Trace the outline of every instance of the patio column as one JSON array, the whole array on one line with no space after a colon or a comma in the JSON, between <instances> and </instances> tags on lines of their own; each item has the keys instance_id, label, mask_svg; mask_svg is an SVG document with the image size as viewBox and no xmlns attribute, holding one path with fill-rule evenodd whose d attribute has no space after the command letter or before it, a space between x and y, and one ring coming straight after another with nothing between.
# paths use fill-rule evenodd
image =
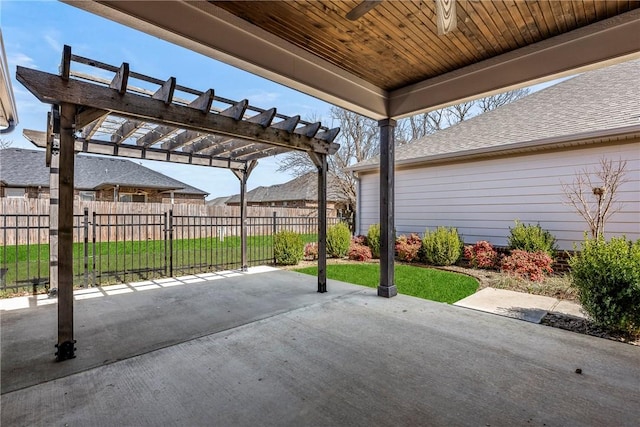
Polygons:
<instances>
[{"instance_id":1,"label":"patio column","mask_svg":"<svg viewBox=\"0 0 640 427\"><path fill-rule=\"evenodd\" d=\"M232 171L240 181L240 206L241 228L241 257L242 271L248 271L247 242L247 210L246 191L248 178L257 164L256 160L248 162L244 170L232 170Z\"/></svg>"},{"instance_id":2,"label":"patio column","mask_svg":"<svg viewBox=\"0 0 640 427\"><path fill-rule=\"evenodd\" d=\"M70 359L75 357L73 298L73 234L74 176L75 115L76 111L75 105L64 103L60 106L60 132L58 182L58 218L50 218L54 223L57 219L58 243L57 254L58 318L58 339L56 356L58 361Z\"/></svg>"},{"instance_id":3,"label":"patio column","mask_svg":"<svg viewBox=\"0 0 640 427\"><path fill-rule=\"evenodd\" d=\"M394 261L395 243L394 220L394 183L395 131L396 121L392 119L385 119L378 122L380 129L380 250L380 282L378 288L378 295L389 298L398 294L394 278Z\"/></svg>"},{"instance_id":4,"label":"patio column","mask_svg":"<svg viewBox=\"0 0 640 427\"><path fill-rule=\"evenodd\" d=\"M314 153L310 152L309 154L312 160L315 164L318 170L318 248L318 292L323 293L327 292L327 286L326 269L327 261L326 246L327 224L327 177L328 169L327 154Z\"/></svg>"}]
</instances>

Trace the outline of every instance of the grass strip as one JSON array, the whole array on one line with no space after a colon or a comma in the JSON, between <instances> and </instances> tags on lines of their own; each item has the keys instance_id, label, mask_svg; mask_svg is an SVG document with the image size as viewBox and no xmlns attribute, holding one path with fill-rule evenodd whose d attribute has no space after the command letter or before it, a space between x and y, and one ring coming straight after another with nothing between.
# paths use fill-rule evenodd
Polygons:
<instances>
[{"instance_id":1,"label":"grass strip","mask_svg":"<svg viewBox=\"0 0 640 427\"><path fill-rule=\"evenodd\" d=\"M395 265L395 281L399 293L439 302L452 303L460 300L476 292L478 285L478 281L471 277L461 274L434 269L407 265ZM379 282L379 264L360 263L362 264L339 264L327 265L327 277L334 280L361 285L377 289ZM309 267L294 270L305 274L317 275L317 267Z\"/></svg>"}]
</instances>

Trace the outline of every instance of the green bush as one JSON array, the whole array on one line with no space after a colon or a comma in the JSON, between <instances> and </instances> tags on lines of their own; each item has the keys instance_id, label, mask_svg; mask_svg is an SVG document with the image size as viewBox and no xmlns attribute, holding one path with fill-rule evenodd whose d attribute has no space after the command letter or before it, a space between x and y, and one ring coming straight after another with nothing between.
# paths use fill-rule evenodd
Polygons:
<instances>
[{"instance_id":1,"label":"green bush","mask_svg":"<svg viewBox=\"0 0 640 427\"><path fill-rule=\"evenodd\" d=\"M275 234L274 239L274 255L277 265L296 265L301 261L304 255L304 242L302 236L292 231L284 230Z\"/></svg>"},{"instance_id":2,"label":"green bush","mask_svg":"<svg viewBox=\"0 0 640 427\"><path fill-rule=\"evenodd\" d=\"M328 228L326 247L328 256L336 258L342 258L346 256L349 250L351 239L351 233L347 224L343 223L338 223Z\"/></svg>"},{"instance_id":3,"label":"green bush","mask_svg":"<svg viewBox=\"0 0 640 427\"><path fill-rule=\"evenodd\" d=\"M572 283L578 290L578 297L583 307L596 323L613 329L630 330L640 327L640 240L635 242L627 241L625 237L611 239L608 243L603 239L586 239L582 245L581 252L577 252L569 261Z\"/></svg>"},{"instance_id":4,"label":"green bush","mask_svg":"<svg viewBox=\"0 0 640 427\"><path fill-rule=\"evenodd\" d=\"M514 228L510 228L510 235L508 241L508 250L521 250L532 253L539 252L546 252L552 259L555 258L556 244L556 239L551 233L541 228L540 225L525 225L516 220Z\"/></svg>"},{"instance_id":5,"label":"green bush","mask_svg":"<svg viewBox=\"0 0 640 427\"><path fill-rule=\"evenodd\" d=\"M367 245L370 249L373 257L377 259L380 258L380 224L376 223L371 225L368 230L366 238Z\"/></svg>"},{"instance_id":6,"label":"green bush","mask_svg":"<svg viewBox=\"0 0 640 427\"><path fill-rule=\"evenodd\" d=\"M427 263L442 266L455 264L462 254L463 247L463 243L458 233L456 228L438 227L434 232L426 230L422 243L422 252Z\"/></svg>"}]
</instances>

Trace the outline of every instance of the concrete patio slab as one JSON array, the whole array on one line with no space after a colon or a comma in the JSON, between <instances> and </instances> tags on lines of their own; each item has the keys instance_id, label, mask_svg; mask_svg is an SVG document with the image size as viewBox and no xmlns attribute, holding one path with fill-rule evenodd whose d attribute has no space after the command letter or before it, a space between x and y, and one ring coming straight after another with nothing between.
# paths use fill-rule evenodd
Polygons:
<instances>
[{"instance_id":1,"label":"concrete patio slab","mask_svg":"<svg viewBox=\"0 0 640 427\"><path fill-rule=\"evenodd\" d=\"M559 301L555 298L528 294L506 290L490 288L485 288L453 304L458 306L518 319L534 323L539 323L542 319Z\"/></svg>"},{"instance_id":2,"label":"concrete patio slab","mask_svg":"<svg viewBox=\"0 0 640 427\"><path fill-rule=\"evenodd\" d=\"M640 352L637 347L401 295L391 299L376 297L376 290L330 281L328 294L315 293L315 278L288 271L275 271L186 285L77 301L78 358L57 364L51 362L55 327L42 328L52 321L50 306L2 312L2 382L11 384L2 395L2 425L189 426L341 426L439 426L602 425L635 426L640 418ZM14 354L16 346L32 361L23 364ZM43 363L47 369L33 376L38 363ZM28 353L40 351L45 356L31 357ZM98 366L92 366L86 359L96 359ZM31 379L25 382L16 378L25 375Z\"/></svg>"},{"instance_id":3,"label":"concrete patio slab","mask_svg":"<svg viewBox=\"0 0 640 427\"><path fill-rule=\"evenodd\" d=\"M2 393L61 377L93 367L100 366L199 337L233 328L291 310L332 299L360 289L338 282L333 286L331 295L316 293L317 286L310 276L273 269L274 268L252 268L247 272L235 271L221 272L198 282L191 276L93 288L74 292L74 316L77 357L68 363L55 363L54 356L57 339L57 299L49 300L46 296L28 297L31 307L19 309L24 303L1 302L1 363ZM304 286L296 285L302 277Z\"/></svg>"},{"instance_id":4,"label":"concrete patio slab","mask_svg":"<svg viewBox=\"0 0 640 427\"><path fill-rule=\"evenodd\" d=\"M550 312L559 313L565 314L571 316L584 319L588 317L582 308L581 305L570 301L563 300L559 300L557 304L553 306L550 310Z\"/></svg>"}]
</instances>

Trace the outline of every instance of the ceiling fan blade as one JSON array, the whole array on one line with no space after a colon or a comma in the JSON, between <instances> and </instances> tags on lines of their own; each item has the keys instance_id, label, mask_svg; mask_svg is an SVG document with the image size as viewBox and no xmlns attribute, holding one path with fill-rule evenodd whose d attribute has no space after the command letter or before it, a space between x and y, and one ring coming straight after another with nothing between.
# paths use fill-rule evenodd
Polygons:
<instances>
[{"instance_id":1,"label":"ceiling fan blade","mask_svg":"<svg viewBox=\"0 0 640 427\"><path fill-rule=\"evenodd\" d=\"M365 0L351 10L346 16L346 18L353 21L358 19L377 6L383 0Z\"/></svg>"},{"instance_id":2,"label":"ceiling fan blade","mask_svg":"<svg viewBox=\"0 0 640 427\"><path fill-rule=\"evenodd\" d=\"M437 24L438 34L443 35L449 33L457 28L456 5L456 0L435 0L436 6Z\"/></svg>"}]
</instances>

